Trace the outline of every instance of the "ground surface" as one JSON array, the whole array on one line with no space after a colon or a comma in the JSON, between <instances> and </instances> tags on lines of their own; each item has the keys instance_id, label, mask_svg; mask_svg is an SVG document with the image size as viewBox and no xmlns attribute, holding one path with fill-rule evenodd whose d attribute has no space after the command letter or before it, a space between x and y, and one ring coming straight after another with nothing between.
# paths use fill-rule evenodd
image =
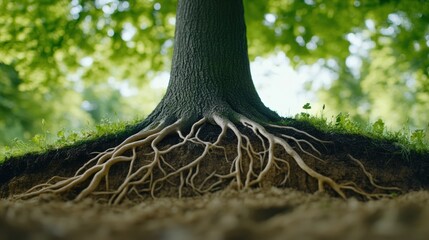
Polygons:
<instances>
[{"instance_id":1,"label":"ground surface","mask_svg":"<svg viewBox=\"0 0 429 240\"><path fill-rule=\"evenodd\" d=\"M220 191L195 197L192 191L184 195L191 197L178 198L177 189L177 179L171 179L171 185L165 184L156 195L157 199L147 198L136 203L125 202L118 206L111 206L89 199L78 202L69 201L74 197L44 195L40 197L26 200L11 200L11 196L24 192L36 184L44 183L53 176L72 176L90 157L92 152L102 151L117 144L137 130L131 130L61 149L55 149L39 154L31 154L10 159L0 165L0 239L155 239L204 239L208 240L227 239L420 239L429 239L429 154L406 151L398 144L386 141L371 139L357 135L324 133L296 122L294 126L331 143L315 145L322 153L322 162L302 153L303 159L310 167L331 177L340 183L352 181L369 193L381 193L371 183L361 167L351 160L350 155L361 162L379 185L400 187L403 192L391 191L383 192L394 198L365 202L354 199L352 194L348 193L349 199L345 201L325 194L310 194L317 190L317 181L304 172L281 150L275 149L275 154L290 162L290 175L286 183L275 187L263 184L264 187L243 191L234 191L234 185L223 185ZM200 154L198 148L185 145L172 154L171 163L184 164L183 159L188 159ZM203 169L229 169L231 164L224 160L224 154L212 152ZM236 138L226 136L225 141L226 155L236 156ZM274 183L284 179L284 173L274 172L270 181ZM110 174L114 178L124 176L120 168ZM170 137L159 147L165 147L176 141ZM293 132L282 132L295 137L306 137ZM206 137L219 134L209 128ZM328 187L328 194L336 195Z\"/></svg>"},{"instance_id":2,"label":"ground surface","mask_svg":"<svg viewBox=\"0 0 429 240\"><path fill-rule=\"evenodd\" d=\"M0 200L0 233L1 239L154 239L177 239L181 240L204 239L208 240L227 239L409 239L429 239L429 191L413 192L391 199L363 202L352 199L346 201L319 194L310 194L288 189L271 188L241 192L228 189L214 193L192 198L162 198L144 201L138 204L125 203L113 207L87 200L77 203L51 200L46 197L42 199L33 199L24 201Z\"/></svg>"}]
</instances>

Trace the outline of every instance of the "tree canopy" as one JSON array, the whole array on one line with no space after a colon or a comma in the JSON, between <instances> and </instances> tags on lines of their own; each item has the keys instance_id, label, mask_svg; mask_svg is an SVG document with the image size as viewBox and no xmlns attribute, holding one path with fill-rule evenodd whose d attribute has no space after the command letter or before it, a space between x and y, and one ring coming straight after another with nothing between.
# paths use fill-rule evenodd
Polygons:
<instances>
[{"instance_id":1,"label":"tree canopy","mask_svg":"<svg viewBox=\"0 0 429 240\"><path fill-rule=\"evenodd\" d=\"M0 128L5 134L0 135L0 142L6 142L11 138L25 135L30 136L41 129L56 131L64 127L78 127L94 123L105 117L114 115L121 119L132 117L134 112L148 113L156 102L149 100L162 93L146 89L157 73L170 69L175 22L176 1L154 0L129 1L113 0L38 0L0 1L0 62ZM307 83L308 90L318 92L320 106L324 103L331 112L347 112L356 119L364 120L382 118L393 127L409 126L423 128L428 124L429 78L429 3L424 0L334 0L330 1L314 0L269 0L265 1L245 1L247 30L250 57L266 56L275 52L284 52L298 70L305 71L307 65L316 64L332 76L332 82L321 84L316 74ZM145 102L153 103L146 106Z\"/></svg>"}]
</instances>

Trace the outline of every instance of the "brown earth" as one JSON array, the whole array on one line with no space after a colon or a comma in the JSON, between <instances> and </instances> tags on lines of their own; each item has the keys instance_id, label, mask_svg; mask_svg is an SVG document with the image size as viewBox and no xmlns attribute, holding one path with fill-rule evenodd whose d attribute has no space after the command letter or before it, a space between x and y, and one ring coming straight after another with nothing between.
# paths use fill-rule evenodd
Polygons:
<instances>
[{"instance_id":1,"label":"brown earth","mask_svg":"<svg viewBox=\"0 0 429 240\"><path fill-rule=\"evenodd\" d=\"M139 239L192 240L204 239L208 240L233 239L390 239L426 240L429 235L429 191L411 192L393 199L385 199L374 201L362 202L352 198L346 201L319 194L309 194L294 190L273 188L239 192L228 189L198 197L186 198L167 198L151 199L137 204L131 203L124 203L118 206L108 206L89 199L78 203L53 200L48 198L22 201L0 200L0 239L9 240L21 239L26 240L49 239Z\"/></svg>"},{"instance_id":2,"label":"brown earth","mask_svg":"<svg viewBox=\"0 0 429 240\"><path fill-rule=\"evenodd\" d=\"M402 191L388 191L383 193L395 198L363 202L361 197L348 192L351 198L345 201L335 198L334 192L328 191L332 195L310 194L317 190L317 182L302 171L278 148L275 155L286 158L291 164L291 173L286 185L277 185L284 177L284 172L272 172L269 181L277 187L262 186L262 188L238 192L232 185L225 184L216 192L199 196L191 191L185 192L186 198L177 198L177 179L173 179L157 193L158 199L148 198L139 202L126 202L118 206L108 206L101 201L90 199L80 202L67 201L71 196L42 196L36 199L22 200L11 200L12 195L25 191L36 184L45 182L54 175L70 176L91 157L89 153L103 150L118 144L125 138L138 130L138 126L121 133L83 142L73 146L11 159L0 165L0 225L0 239L199 239L203 238L214 239L351 239L429 239L429 193L425 190L429 190L429 154L409 151L398 144L383 140L370 139L362 136L327 133L321 132L304 123L291 121L290 125L302 129L318 138L333 142L329 144L312 143L322 152L325 163L303 154L305 162L313 168L339 182L353 181L369 193L381 193L379 189L372 187L361 167L350 159L349 155L360 160L379 185L400 187ZM200 176L200 181L210 174L211 169L229 170L228 161L222 161L223 153L212 152L204 166L207 171ZM186 145L172 154L178 159L177 164L183 164L188 157L194 157L202 150L194 146ZM235 155L235 139L231 133L223 143L227 149L227 155ZM207 140L215 139L219 130L208 126L204 131ZM178 140L171 136L162 143L167 146ZM285 130L286 134L308 140L305 136ZM121 176L123 169L112 170L113 178Z\"/></svg>"}]
</instances>

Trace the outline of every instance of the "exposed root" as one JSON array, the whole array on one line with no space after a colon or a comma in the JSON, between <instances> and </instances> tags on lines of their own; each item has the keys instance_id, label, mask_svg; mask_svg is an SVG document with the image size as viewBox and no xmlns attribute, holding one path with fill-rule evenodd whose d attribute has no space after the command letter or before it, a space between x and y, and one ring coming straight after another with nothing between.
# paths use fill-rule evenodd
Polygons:
<instances>
[{"instance_id":1,"label":"exposed root","mask_svg":"<svg viewBox=\"0 0 429 240\"><path fill-rule=\"evenodd\" d=\"M394 191L399 192L403 191L399 188L397 187L390 187L382 186L378 184L376 184L372 174L367 171L361 161L360 161L349 154L348 153L348 157L356 163L361 168L363 172L370 182L371 185L376 188L381 190Z\"/></svg>"},{"instance_id":2,"label":"exposed root","mask_svg":"<svg viewBox=\"0 0 429 240\"><path fill-rule=\"evenodd\" d=\"M67 178L54 177L46 183L35 186L17 197L22 198L28 198L47 193L65 193L74 190L81 190L75 199L79 200L91 195L107 195L110 204L116 204L131 196L136 196L144 198L144 194L150 194L153 198L164 184L169 183L177 187L179 198L183 195L184 188L189 187L195 193L204 193L214 191L229 183L234 183L239 190L247 189L263 184L267 176L274 168L284 173L284 177L280 184L285 185L290 175L290 161L280 156L275 156L275 148L281 147L302 170L318 181L318 191L324 191L326 185L335 191L341 198L346 198L345 190L351 191L368 198L376 198L384 195L366 193L354 183L339 183L309 167L298 153L287 141L293 141L299 151L323 162L320 152L309 141L284 134L273 134L260 124L241 115L237 115L239 125L220 115L214 115L209 118L203 118L193 124L189 132L185 136L182 131L184 120L180 119L168 126L162 122L154 124L124 140L120 145L99 153L76 171L74 176ZM211 160L207 157L214 149L224 152L224 159L230 166L229 170L223 172L219 169L212 169L208 173L203 163ZM176 164L178 159L171 159L171 154L187 144L192 144L200 148L200 153L193 159L187 160L181 165ZM215 141L211 142L200 136L202 127L209 122L219 126L221 130ZM228 131L232 131L236 141L235 156L231 159L222 143ZM390 191L396 191L400 189L389 187L383 187L376 184L371 174L367 171L359 160L349 156L353 161L357 163L373 186L378 189ZM112 167L121 164L125 164L126 170L121 180L113 182L109 174ZM288 129L304 135L314 141L321 143L327 143L303 131L290 127L285 126L267 125L272 128ZM168 136L175 136L180 140L174 144L166 146L160 143ZM243 126L253 132L253 137L239 130L239 126Z\"/></svg>"}]
</instances>

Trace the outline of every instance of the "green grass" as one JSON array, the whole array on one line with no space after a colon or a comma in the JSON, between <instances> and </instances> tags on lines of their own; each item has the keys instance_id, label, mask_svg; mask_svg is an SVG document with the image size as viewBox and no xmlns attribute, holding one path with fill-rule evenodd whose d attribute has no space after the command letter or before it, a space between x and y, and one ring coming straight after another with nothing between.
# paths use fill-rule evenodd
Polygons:
<instances>
[{"instance_id":1,"label":"green grass","mask_svg":"<svg viewBox=\"0 0 429 240\"><path fill-rule=\"evenodd\" d=\"M71 146L83 141L94 139L116 133L125 131L129 126L137 124L140 119L136 119L131 121L121 121L113 122L108 120L104 120L93 128L79 131L71 131L61 130L54 134L47 132L33 136L30 141L25 141L18 139L14 139L12 144L9 146L0 146L0 163L4 162L8 158L21 156L30 153L42 153L51 149L57 149L68 146Z\"/></svg>"},{"instance_id":2,"label":"green grass","mask_svg":"<svg viewBox=\"0 0 429 240\"><path fill-rule=\"evenodd\" d=\"M421 129L412 131L406 128L396 132L388 130L382 120L364 125L352 121L348 114L341 113L329 120L322 116L313 116L307 113L301 113L296 115L295 119L303 122L307 122L323 132L343 134L355 134L365 136L373 139L384 140L400 144L405 151L425 152L429 153L429 131ZM14 140L12 145L0 147L0 163L8 158L21 156L31 152L41 153L50 149L58 149L67 146L73 145L85 140L93 139L112 134L125 131L128 126L136 124L138 121L137 119L132 121L116 122L105 120L94 128L87 130L83 130L79 132L62 130L53 135L48 133L40 134L34 136L31 141L24 141L17 139ZM309 104L305 104L304 109L312 108ZM55 139L50 141L47 139Z\"/></svg>"},{"instance_id":3,"label":"green grass","mask_svg":"<svg viewBox=\"0 0 429 240\"><path fill-rule=\"evenodd\" d=\"M329 119L323 116L323 110L321 116L313 116L307 113L303 112L295 116L295 119L301 121L308 123L320 130L327 133L350 134L354 134L368 137L377 140L383 140L401 145L405 151L415 151L421 153L429 153L429 126L425 129L420 129L412 130L408 127L404 127L398 131L392 131L387 128L383 120L379 119L372 123L360 124L352 120L350 116L346 113L341 113ZM311 108L310 104L305 104L302 109L307 110Z\"/></svg>"}]
</instances>

